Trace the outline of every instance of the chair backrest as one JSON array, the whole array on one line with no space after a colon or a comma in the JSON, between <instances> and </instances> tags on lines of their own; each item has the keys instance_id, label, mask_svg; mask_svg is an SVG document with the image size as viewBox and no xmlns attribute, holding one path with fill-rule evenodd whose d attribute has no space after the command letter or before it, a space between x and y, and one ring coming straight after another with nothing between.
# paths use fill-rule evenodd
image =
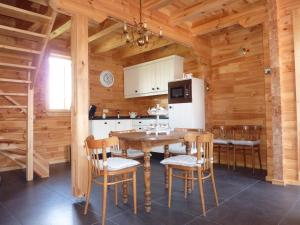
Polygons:
<instances>
[{"instance_id":1,"label":"chair backrest","mask_svg":"<svg viewBox=\"0 0 300 225\"><path fill-rule=\"evenodd\" d=\"M200 135L204 132L189 131L185 134L184 139L184 141L186 145L187 149L188 147L191 152L191 149L196 148L197 135L198 136Z\"/></svg>"},{"instance_id":2,"label":"chair backrest","mask_svg":"<svg viewBox=\"0 0 300 225\"><path fill-rule=\"evenodd\" d=\"M214 137L212 133L208 132L204 133L203 133L198 136L197 137L197 161L204 169L205 170L209 170L213 168L213 139Z\"/></svg>"},{"instance_id":3,"label":"chair backrest","mask_svg":"<svg viewBox=\"0 0 300 225\"><path fill-rule=\"evenodd\" d=\"M239 140L260 140L261 130L262 129L261 126L253 125L238 125L234 127L234 139Z\"/></svg>"},{"instance_id":4,"label":"chair backrest","mask_svg":"<svg viewBox=\"0 0 300 225\"><path fill-rule=\"evenodd\" d=\"M95 176L99 176L101 171L100 160L99 156L102 154L103 162L106 161L107 157L106 156L106 150L107 149L103 148L103 139L97 140L94 139L94 136L91 135L86 138L85 143L86 155L87 155L89 171ZM103 163L103 165L106 164L108 163Z\"/></svg>"},{"instance_id":5,"label":"chair backrest","mask_svg":"<svg viewBox=\"0 0 300 225\"><path fill-rule=\"evenodd\" d=\"M233 128L232 126L218 125L214 125L211 130L211 131L214 135L214 138L227 139L232 139L233 137Z\"/></svg>"},{"instance_id":6,"label":"chair backrest","mask_svg":"<svg viewBox=\"0 0 300 225\"><path fill-rule=\"evenodd\" d=\"M87 158L89 162L89 169L93 175L97 176L101 175L101 171L107 171L107 165L108 167L107 160L107 151L106 153L107 148L118 148L119 146L119 140L116 136L104 139L97 140L96 141L92 135L88 137L87 137L85 143L86 141L86 146L85 144L86 150ZM102 160L100 160L100 155L102 155Z\"/></svg>"}]
</instances>

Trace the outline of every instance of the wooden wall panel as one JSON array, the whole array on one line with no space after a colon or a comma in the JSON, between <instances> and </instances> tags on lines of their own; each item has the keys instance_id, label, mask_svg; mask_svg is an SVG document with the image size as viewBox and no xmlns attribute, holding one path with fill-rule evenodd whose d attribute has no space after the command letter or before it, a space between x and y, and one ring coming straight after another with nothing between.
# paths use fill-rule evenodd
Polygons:
<instances>
[{"instance_id":1,"label":"wooden wall panel","mask_svg":"<svg viewBox=\"0 0 300 225\"><path fill-rule=\"evenodd\" d=\"M280 69L281 102L282 121L283 159L283 178L285 183L300 183L299 170L300 172L299 163L299 146L297 146L297 131L296 108L295 76L294 42L293 35L293 10L299 8L300 8L300 1L296 0L277 0L278 13L277 18L279 18L277 22L278 30L279 55Z\"/></svg>"},{"instance_id":2,"label":"wooden wall panel","mask_svg":"<svg viewBox=\"0 0 300 225\"><path fill-rule=\"evenodd\" d=\"M224 32L220 32L212 36L212 75L210 83L211 89L210 91L212 104L211 110L210 125L260 125L263 127L262 138L262 155L263 167L266 168L266 126L265 85L265 77L263 71L264 66L263 31L261 25L256 27L245 29L238 27L234 27ZM237 164L242 164L242 160L239 156ZM245 56L240 49L246 49ZM248 160L248 166L250 166L250 160Z\"/></svg>"}]
</instances>

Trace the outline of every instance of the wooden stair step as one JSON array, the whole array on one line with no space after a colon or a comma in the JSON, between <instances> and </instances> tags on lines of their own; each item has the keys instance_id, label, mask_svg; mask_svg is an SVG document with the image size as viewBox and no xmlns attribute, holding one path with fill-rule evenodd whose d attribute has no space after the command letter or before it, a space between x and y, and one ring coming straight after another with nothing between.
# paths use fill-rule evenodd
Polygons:
<instances>
[{"instance_id":1,"label":"wooden stair step","mask_svg":"<svg viewBox=\"0 0 300 225\"><path fill-rule=\"evenodd\" d=\"M3 105L5 106L1 105L0 104L0 109L25 109L28 107L24 105Z\"/></svg>"},{"instance_id":2,"label":"wooden stair step","mask_svg":"<svg viewBox=\"0 0 300 225\"><path fill-rule=\"evenodd\" d=\"M33 166L34 172L42 178L50 177L49 176L49 164L48 160L43 157L40 153L36 152L34 152L34 164Z\"/></svg>"},{"instance_id":3,"label":"wooden stair step","mask_svg":"<svg viewBox=\"0 0 300 225\"><path fill-rule=\"evenodd\" d=\"M45 39L47 36L44 34L42 34L25 30L20 29L7 26L3 25L0 25L0 34L6 36L10 36L18 38L22 38L35 41L40 41L38 40Z\"/></svg>"},{"instance_id":4,"label":"wooden stair step","mask_svg":"<svg viewBox=\"0 0 300 225\"><path fill-rule=\"evenodd\" d=\"M0 155L1 154L12 160L18 165L23 168L26 167L25 160L26 162L26 156L20 157L13 157L15 156L11 154L3 151L0 151Z\"/></svg>"},{"instance_id":5,"label":"wooden stair step","mask_svg":"<svg viewBox=\"0 0 300 225\"><path fill-rule=\"evenodd\" d=\"M4 78L0 78L0 82L15 83L25 84L29 84L32 82L27 80L12 79Z\"/></svg>"},{"instance_id":6,"label":"wooden stair step","mask_svg":"<svg viewBox=\"0 0 300 225\"><path fill-rule=\"evenodd\" d=\"M24 150L19 148L16 148L12 149L8 149L0 150L11 154L18 155L26 156L27 152Z\"/></svg>"},{"instance_id":7,"label":"wooden stair step","mask_svg":"<svg viewBox=\"0 0 300 225\"><path fill-rule=\"evenodd\" d=\"M3 63L0 62L0 67L4 67L16 69L20 69L31 70L35 70L36 68L37 67L25 65L19 64Z\"/></svg>"},{"instance_id":8,"label":"wooden stair step","mask_svg":"<svg viewBox=\"0 0 300 225\"><path fill-rule=\"evenodd\" d=\"M9 51L18 52L31 54L35 54L37 55L41 53L41 52L36 50L28 49L25 48L12 46L0 44L0 49Z\"/></svg>"},{"instance_id":9,"label":"wooden stair step","mask_svg":"<svg viewBox=\"0 0 300 225\"><path fill-rule=\"evenodd\" d=\"M0 14L3 15L31 22L36 23L34 22L47 23L51 18L48 16L46 16L41 14L26 10L6 4L0 3Z\"/></svg>"},{"instance_id":10,"label":"wooden stair step","mask_svg":"<svg viewBox=\"0 0 300 225\"><path fill-rule=\"evenodd\" d=\"M29 94L25 93L8 93L0 92L0 96L26 96Z\"/></svg>"},{"instance_id":11,"label":"wooden stair step","mask_svg":"<svg viewBox=\"0 0 300 225\"><path fill-rule=\"evenodd\" d=\"M0 139L0 144L4 143L5 144L21 144L25 142L24 140L16 139L11 139L4 138ZM5 128L7 129L1 129L0 132L15 132L19 129L13 129L7 128L9 129Z\"/></svg>"}]
</instances>

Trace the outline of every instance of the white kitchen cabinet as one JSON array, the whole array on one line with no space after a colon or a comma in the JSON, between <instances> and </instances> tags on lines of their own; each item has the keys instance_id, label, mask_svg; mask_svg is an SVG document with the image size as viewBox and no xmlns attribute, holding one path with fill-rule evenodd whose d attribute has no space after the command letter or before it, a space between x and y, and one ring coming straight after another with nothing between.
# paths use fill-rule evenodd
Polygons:
<instances>
[{"instance_id":1,"label":"white kitchen cabinet","mask_svg":"<svg viewBox=\"0 0 300 225\"><path fill-rule=\"evenodd\" d=\"M154 88L155 72L155 70L153 70L153 65L151 64L148 64L137 67L138 72L138 76L139 82L137 88L138 86L138 94L147 94L153 92Z\"/></svg>"},{"instance_id":2,"label":"white kitchen cabinet","mask_svg":"<svg viewBox=\"0 0 300 225\"><path fill-rule=\"evenodd\" d=\"M115 126L115 121L111 120L91 120L90 123L90 134L94 135L95 139L101 139L106 138L108 137L110 132Z\"/></svg>"},{"instance_id":3,"label":"white kitchen cabinet","mask_svg":"<svg viewBox=\"0 0 300 225\"><path fill-rule=\"evenodd\" d=\"M129 130L134 129L138 131L146 131L149 127L150 126L156 122L155 119L110 119L108 120L90 120L90 135L94 135L95 139L99 139L108 138L111 131L116 131ZM153 152L161 153L165 152L163 146L159 146L152 149ZM161 124L167 124L169 123L169 119L160 119Z\"/></svg>"},{"instance_id":4,"label":"white kitchen cabinet","mask_svg":"<svg viewBox=\"0 0 300 225\"><path fill-rule=\"evenodd\" d=\"M129 130L133 129L132 126L132 120L128 119L129 120L124 119L116 120L112 119L114 120L91 120L90 123L90 134L94 135L95 138L98 139L108 138L111 131L116 131Z\"/></svg>"},{"instance_id":5,"label":"white kitchen cabinet","mask_svg":"<svg viewBox=\"0 0 300 225\"><path fill-rule=\"evenodd\" d=\"M137 70L134 68L129 68L126 70L124 70L124 92L125 96L133 96L139 94L138 92L139 80L139 70Z\"/></svg>"},{"instance_id":6,"label":"white kitchen cabinet","mask_svg":"<svg viewBox=\"0 0 300 225\"><path fill-rule=\"evenodd\" d=\"M157 92L167 93L168 91L168 82L172 81L173 79L174 70L173 61L172 59L169 59L155 63L155 72L156 70L155 77L155 88Z\"/></svg>"},{"instance_id":7,"label":"white kitchen cabinet","mask_svg":"<svg viewBox=\"0 0 300 225\"><path fill-rule=\"evenodd\" d=\"M168 82L177 79L181 78L183 73L183 57L173 55L173 56L166 57L148 62L124 68L124 94L125 98L129 98L147 96L167 94L168 92Z\"/></svg>"},{"instance_id":8,"label":"white kitchen cabinet","mask_svg":"<svg viewBox=\"0 0 300 225\"><path fill-rule=\"evenodd\" d=\"M131 130L132 128L132 122L133 121L129 120L119 119L121 120L116 120L115 122L115 126L111 128L113 129L110 131L116 131Z\"/></svg>"}]
</instances>

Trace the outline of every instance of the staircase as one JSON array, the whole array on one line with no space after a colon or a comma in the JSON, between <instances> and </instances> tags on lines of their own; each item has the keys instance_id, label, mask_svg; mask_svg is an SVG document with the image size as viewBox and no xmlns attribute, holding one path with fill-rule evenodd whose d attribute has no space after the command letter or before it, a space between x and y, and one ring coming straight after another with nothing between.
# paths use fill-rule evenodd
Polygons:
<instances>
[{"instance_id":1,"label":"staircase","mask_svg":"<svg viewBox=\"0 0 300 225\"><path fill-rule=\"evenodd\" d=\"M6 130L0 133L0 154L15 162L15 164L22 168L26 168L26 174L27 180L33 180L33 172L42 177L49 177L49 162L40 154L34 150L33 139L34 104L33 100L34 94L34 86L42 64L43 58L49 39L50 34L57 14L49 6L46 15L39 13L39 7L42 10L45 6L37 6L37 3L33 3L37 12L27 10L14 6L0 3L0 14L10 25L0 23L0 56L0 93L0 104L0 110L16 110L16 113L24 114L24 117L18 116L18 119L23 118L25 126L24 133L24 138L17 137L14 133L13 129L10 129L10 122L12 125L17 122L11 118L6 118L3 112L5 124L9 127L2 128ZM4 57L7 53L8 57ZM10 134L5 136L4 134ZM14 57L9 56L14 55Z\"/></svg>"}]
</instances>

